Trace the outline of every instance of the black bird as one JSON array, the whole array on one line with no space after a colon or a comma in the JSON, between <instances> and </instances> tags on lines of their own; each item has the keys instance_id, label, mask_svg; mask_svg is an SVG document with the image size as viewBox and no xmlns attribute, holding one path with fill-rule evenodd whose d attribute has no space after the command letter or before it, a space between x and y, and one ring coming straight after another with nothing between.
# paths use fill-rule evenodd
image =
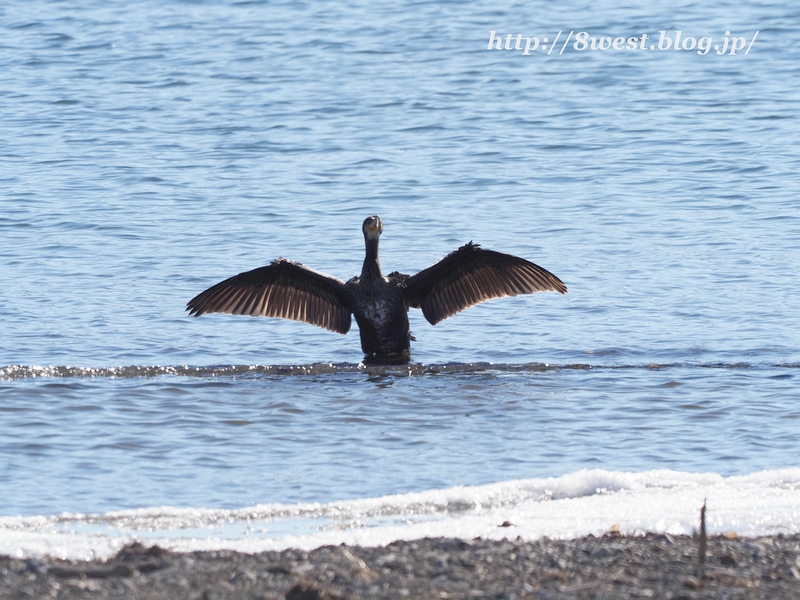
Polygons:
<instances>
[{"instance_id":1,"label":"black bird","mask_svg":"<svg viewBox=\"0 0 800 600\"><path fill-rule=\"evenodd\" d=\"M359 326L362 349L369 362L405 362L409 361L411 337L407 315L408 307L421 308L426 319L433 325L468 307L493 298L545 291L567 292L567 288L560 279L543 268L519 257L483 249L470 241L434 265L412 276L397 272L383 276L378 255L379 238L384 229L379 216L370 216L364 222L362 228L366 246L366 256L360 276L345 282L285 258L279 258L267 266L239 274L211 287L188 302L187 308L194 317L207 313L220 312L238 315L277 317L306 322L343 334L349 332L353 314Z\"/></svg>"}]
</instances>

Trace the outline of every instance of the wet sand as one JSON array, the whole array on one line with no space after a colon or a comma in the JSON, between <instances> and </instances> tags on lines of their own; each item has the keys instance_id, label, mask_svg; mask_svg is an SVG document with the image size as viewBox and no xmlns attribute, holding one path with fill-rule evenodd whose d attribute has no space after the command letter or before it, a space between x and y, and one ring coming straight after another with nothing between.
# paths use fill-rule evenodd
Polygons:
<instances>
[{"instance_id":1,"label":"wet sand","mask_svg":"<svg viewBox=\"0 0 800 600\"><path fill-rule=\"evenodd\" d=\"M487 598L498 599L637 598L680 599L709 598L800 599L800 534L780 535L753 539L722 536L708 537L705 563L699 563L699 541L691 537L657 534L622 536L613 532L600 537L590 536L573 540L506 541L435 539L396 542L379 548L328 546L308 552L297 550L245 554L232 551L177 553L133 543L107 561L79 562L49 558L24 560L0 556L0 598L30 598L228 599L291 600L383 598Z\"/></svg>"}]
</instances>

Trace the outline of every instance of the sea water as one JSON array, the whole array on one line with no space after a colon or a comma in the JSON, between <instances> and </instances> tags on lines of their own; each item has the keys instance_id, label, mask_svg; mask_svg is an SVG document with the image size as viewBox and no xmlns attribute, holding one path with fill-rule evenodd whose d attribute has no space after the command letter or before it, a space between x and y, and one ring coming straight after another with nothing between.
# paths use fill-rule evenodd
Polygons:
<instances>
[{"instance_id":1,"label":"sea water","mask_svg":"<svg viewBox=\"0 0 800 600\"><path fill-rule=\"evenodd\" d=\"M758 535L798 529L800 430L800 220L798 216L798 17L787 5L683 3L658 10L648 4L570 3L545 10L522 3L378 3L140 2L126 6L87 1L79 3L9 2L0 7L0 154L0 551L17 555L106 556L128 540L146 539L180 549L234 547L249 550L338 543L378 543L422 535L570 536L606 530L691 532L705 498L712 529ZM221 315L185 316L185 302L212 284L285 255L344 280L359 273L363 257L362 220L373 213L385 221L380 255L385 271L419 272L467 241L527 258L560 276L570 292L501 299L474 307L432 327L412 309L412 364L384 368L363 366L356 328L344 337L302 323ZM649 34L655 50L544 50L560 33L613 39ZM752 46L735 52L657 49L677 33L722 46L741 36ZM515 49L517 35L541 44L527 55ZM487 49L493 32L510 40L508 50Z\"/></svg>"}]
</instances>

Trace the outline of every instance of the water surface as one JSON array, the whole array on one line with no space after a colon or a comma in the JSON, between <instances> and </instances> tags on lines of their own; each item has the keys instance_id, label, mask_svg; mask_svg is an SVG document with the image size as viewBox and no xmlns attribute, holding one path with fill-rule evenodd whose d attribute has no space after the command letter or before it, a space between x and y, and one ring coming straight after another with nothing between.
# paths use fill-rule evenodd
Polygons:
<instances>
[{"instance_id":1,"label":"water surface","mask_svg":"<svg viewBox=\"0 0 800 600\"><path fill-rule=\"evenodd\" d=\"M798 15L787 5L682 2L674 6L571 2L546 9L523 3L377 3L139 2L125 6L89 1L77 3L7 1L0 10L0 112L4 123L0 144L0 515L36 515L162 506L232 508L268 502L320 502L568 474L587 467L636 472L662 468L733 475L797 466L800 435L797 398L800 343L800 220L796 210L800 176ZM364 369L356 331L344 337L300 323L219 315L186 317L188 299L220 280L285 255L345 280L359 272L364 251L359 225L371 213L383 218L382 261L386 271L418 272L469 240L532 260L558 275L569 286L569 295L545 294L492 301L432 326L412 310L413 364L405 368ZM695 37L760 34L748 56L676 52L531 54L485 50L490 31L543 36L573 29L624 36L678 29Z\"/></svg>"}]
</instances>

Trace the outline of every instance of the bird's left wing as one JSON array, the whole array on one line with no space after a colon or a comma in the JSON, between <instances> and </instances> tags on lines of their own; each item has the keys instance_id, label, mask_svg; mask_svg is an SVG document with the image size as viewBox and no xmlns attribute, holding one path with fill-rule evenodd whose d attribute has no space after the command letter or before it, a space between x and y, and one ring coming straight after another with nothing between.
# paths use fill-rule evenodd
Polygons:
<instances>
[{"instance_id":1,"label":"bird's left wing","mask_svg":"<svg viewBox=\"0 0 800 600\"><path fill-rule=\"evenodd\" d=\"M409 306L421 308L426 319L434 325L446 318L468 307L493 298L545 291L555 291L563 294L568 290L560 279L542 267L516 256L483 249L470 242L447 256L434 265L407 279L404 293Z\"/></svg>"},{"instance_id":2,"label":"bird's left wing","mask_svg":"<svg viewBox=\"0 0 800 600\"><path fill-rule=\"evenodd\" d=\"M280 258L266 266L234 276L213 286L192 299L187 305L190 315L199 316L205 313L220 312L238 315L276 317L305 322L343 334L349 331L351 324L351 307L342 281L291 260Z\"/></svg>"}]
</instances>

